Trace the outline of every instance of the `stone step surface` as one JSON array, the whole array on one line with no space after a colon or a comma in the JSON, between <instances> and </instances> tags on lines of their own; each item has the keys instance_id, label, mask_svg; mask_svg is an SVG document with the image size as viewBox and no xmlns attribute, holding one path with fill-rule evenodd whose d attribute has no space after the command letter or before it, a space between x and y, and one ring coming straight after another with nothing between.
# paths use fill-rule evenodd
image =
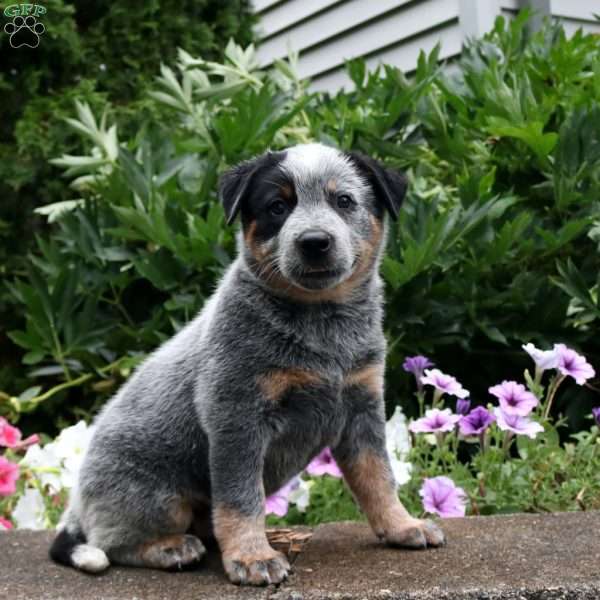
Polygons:
<instances>
[{"instance_id":1,"label":"stone step surface","mask_svg":"<svg viewBox=\"0 0 600 600\"><path fill-rule=\"evenodd\" d=\"M412 551L387 548L379 543L364 523L334 523L320 526L293 556L294 572L288 581L277 588L239 588L228 583L221 568L218 553L213 550L197 570L176 573L113 566L104 574L93 576L53 564L46 556L52 534L45 532L15 531L0 533L0 599L105 600L227 600L231 599L292 600L430 600L546 600L571 599L600 600L600 512L515 515L450 519L443 522L448 539L446 547L424 551Z\"/></svg>"}]
</instances>

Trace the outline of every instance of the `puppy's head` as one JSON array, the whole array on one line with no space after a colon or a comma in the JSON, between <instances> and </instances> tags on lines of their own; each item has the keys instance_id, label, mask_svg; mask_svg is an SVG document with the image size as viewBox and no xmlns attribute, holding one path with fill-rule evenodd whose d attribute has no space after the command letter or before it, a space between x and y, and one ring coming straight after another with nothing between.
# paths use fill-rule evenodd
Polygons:
<instances>
[{"instance_id":1,"label":"puppy's head","mask_svg":"<svg viewBox=\"0 0 600 600\"><path fill-rule=\"evenodd\" d=\"M320 144L308 144L293 147L281 152L270 152L235 167L223 175L220 186L220 195L230 224L240 212L243 226L243 254L248 265L260 278L276 287L323 295L323 291L344 288L349 290L375 267L384 239L384 217L386 210L395 219L406 190L406 182L403 176L385 168L375 160L358 154L348 154Z\"/></svg>"}]
</instances>

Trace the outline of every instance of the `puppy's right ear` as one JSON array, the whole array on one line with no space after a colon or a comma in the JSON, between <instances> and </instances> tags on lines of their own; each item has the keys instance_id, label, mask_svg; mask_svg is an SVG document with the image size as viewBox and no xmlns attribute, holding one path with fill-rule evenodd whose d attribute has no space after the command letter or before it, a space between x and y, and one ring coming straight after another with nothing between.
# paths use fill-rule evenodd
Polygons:
<instances>
[{"instance_id":1,"label":"puppy's right ear","mask_svg":"<svg viewBox=\"0 0 600 600\"><path fill-rule=\"evenodd\" d=\"M227 225L230 225L234 220L247 199L252 188L253 181L258 172L275 166L281 162L285 156L285 152L273 152L269 151L264 154L256 158L240 163L224 173L221 177L219 185L219 197L224 208L227 220Z\"/></svg>"},{"instance_id":2,"label":"puppy's right ear","mask_svg":"<svg viewBox=\"0 0 600 600\"><path fill-rule=\"evenodd\" d=\"M260 166L258 159L254 159L240 163L224 173L221 177L219 184L219 197L224 209L227 220L227 225L230 225L235 219L242 206L244 200L248 194L251 180L254 175Z\"/></svg>"}]
</instances>

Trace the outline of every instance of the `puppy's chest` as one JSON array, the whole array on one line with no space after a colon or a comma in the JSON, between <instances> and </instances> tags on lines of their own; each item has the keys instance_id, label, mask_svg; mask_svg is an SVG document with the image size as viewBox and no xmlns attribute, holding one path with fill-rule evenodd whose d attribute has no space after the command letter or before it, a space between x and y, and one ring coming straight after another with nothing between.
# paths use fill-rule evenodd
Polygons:
<instances>
[{"instance_id":1,"label":"puppy's chest","mask_svg":"<svg viewBox=\"0 0 600 600\"><path fill-rule=\"evenodd\" d=\"M307 324L290 339L286 340L272 358L282 359L275 362L277 367L268 369L259 378L261 387L267 398L279 405L300 402L299 398L319 398L322 404L331 403L338 404L351 387L359 386L373 388L369 383L383 368L385 349L385 341L381 332L374 328L368 328L347 320L341 323L334 321L329 323L321 321Z\"/></svg>"}]
</instances>

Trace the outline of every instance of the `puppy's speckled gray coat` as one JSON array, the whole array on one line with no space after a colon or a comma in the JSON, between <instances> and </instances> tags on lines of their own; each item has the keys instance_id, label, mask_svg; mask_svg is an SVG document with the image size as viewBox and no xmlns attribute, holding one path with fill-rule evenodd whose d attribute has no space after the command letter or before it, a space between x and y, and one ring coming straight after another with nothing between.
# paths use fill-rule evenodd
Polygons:
<instances>
[{"instance_id":1,"label":"puppy's speckled gray coat","mask_svg":"<svg viewBox=\"0 0 600 600\"><path fill-rule=\"evenodd\" d=\"M51 551L52 558L88 571L102 571L110 562L167 568L197 561L205 551L200 540L189 531L206 530L211 518L228 576L236 583L261 584L282 581L289 569L284 557L269 547L264 534L264 498L297 474L324 446L331 446L349 484L378 535L393 544L415 546L442 544L444 536L433 524L412 519L398 502L385 450L382 378L385 350L382 328L382 284L377 270L385 242L385 210L396 215L404 193L404 180L370 159L314 144L268 154L238 166L224 176L220 193L230 222L241 212L243 228L239 235L239 254L199 315L150 356L97 417L94 436L61 529Z\"/></svg>"}]
</instances>

